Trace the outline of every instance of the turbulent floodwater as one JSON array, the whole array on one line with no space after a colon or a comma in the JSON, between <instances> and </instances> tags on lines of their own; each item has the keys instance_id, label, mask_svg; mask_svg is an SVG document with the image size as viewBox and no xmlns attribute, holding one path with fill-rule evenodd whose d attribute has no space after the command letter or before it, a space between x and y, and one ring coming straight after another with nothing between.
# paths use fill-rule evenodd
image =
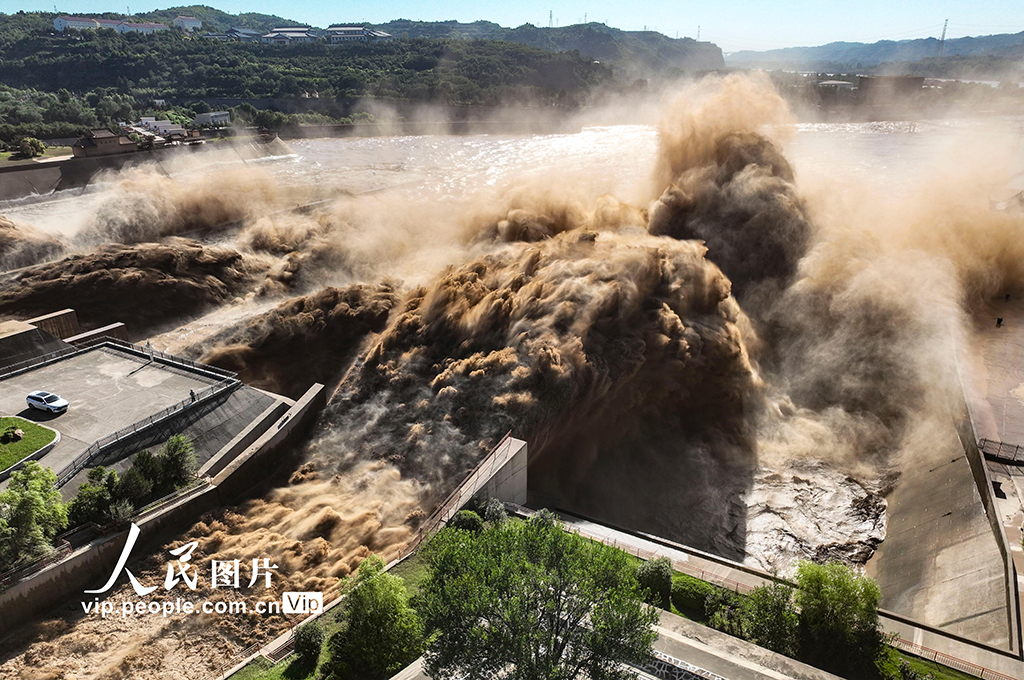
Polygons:
<instances>
[{"instance_id":1,"label":"turbulent floodwater","mask_svg":"<svg viewBox=\"0 0 1024 680\"><path fill-rule=\"evenodd\" d=\"M779 98L761 84L734 78L691 86L657 106L656 125L591 126L574 135L433 137L293 141L294 155L251 164L169 162L159 171L136 170L102 180L89 191L0 206L3 255L19 265L68 253L74 257L29 271L0 289L0 315L44 312L73 298L81 319L106 324L133 303L132 331L157 346L229 367L257 386L293 395L315 380L329 384L334 396L289 483L250 503L205 518L186 534L200 542L201 559L282 554L282 590L329 589L370 551L393 555L436 501L508 429L531 440L531 488L556 505L784 572L799 558L836 558L862 564L885 535L885 494L898 480L907 451L929 444L928 423L947 414L953 389L951 336L966 332L963 309L1010 284L1024 282L1024 229L1019 216L991 212L987 201L1021 171L1020 120L796 125ZM76 602L15 640L0 677L200 677L226 655L288 624L272 618L242 622L137 618L112 623L81 617ZM164 557L156 553L132 568L159 579ZM326 200L311 213L293 214L290 206Z\"/></svg>"}]
</instances>

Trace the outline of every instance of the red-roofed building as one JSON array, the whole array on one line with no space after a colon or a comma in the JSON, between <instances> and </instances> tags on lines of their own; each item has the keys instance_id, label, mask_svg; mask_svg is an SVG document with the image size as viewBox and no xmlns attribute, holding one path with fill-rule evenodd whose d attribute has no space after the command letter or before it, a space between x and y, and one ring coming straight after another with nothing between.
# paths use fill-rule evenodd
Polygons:
<instances>
[{"instance_id":1,"label":"red-roofed building","mask_svg":"<svg viewBox=\"0 0 1024 680\"><path fill-rule=\"evenodd\" d=\"M59 16L54 21L54 28L61 32L71 29L80 30L95 30L103 28L109 28L121 33L136 32L149 34L159 31L170 30L166 24L149 22L139 23L131 23L120 20L100 19L85 17Z\"/></svg>"}]
</instances>

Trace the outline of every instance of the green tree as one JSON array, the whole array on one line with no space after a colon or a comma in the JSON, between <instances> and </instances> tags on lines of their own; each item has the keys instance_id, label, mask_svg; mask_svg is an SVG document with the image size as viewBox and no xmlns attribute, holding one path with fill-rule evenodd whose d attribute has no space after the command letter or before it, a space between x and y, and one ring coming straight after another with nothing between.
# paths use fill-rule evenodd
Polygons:
<instances>
[{"instance_id":1,"label":"green tree","mask_svg":"<svg viewBox=\"0 0 1024 680\"><path fill-rule=\"evenodd\" d=\"M604 680L632 677L621 663L647 661L655 636L652 627L658 617L657 610L643 603L635 572L623 552L564 531L552 514L543 512L526 522L503 522L490 525L478 534L446 527L425 547L430 573L421 588L422 612L432 639L425 656L425 669L430 677L504 677L527 680L537 678L564 680L581 677Z\"/></svg>"},{"instance_id":2,"label":"green tree","mask_svg":"<svg viewBox=\"0 0 1024 680\"><path fill-rule=\"evenodd\" d=\"M666 556L648 561L646 561L637 568L637 580L641 589L647 593L646 601L650 604L665 609L670 607L673 571L671 562Z\"/></svg>"},{"instance_id":3,"label":"green tree","mask_svg":"<svg viewBox=\"0 0 1024 680\"><path fill-rule=\"evenodd\" d=\"M163 491L169 492L188 483L194 476L197 466L193 444L186 435L174 435L168 439L158 455L161 464L162 478L160 482Z\"/></svg>"},{"instance_id":4,"label":"green tree","mask_svg":"<svg viewBox=\"0 0 1024 680\"><path fill-rule=\"evenodd\" d=\"M122 500L128 501L136 508L142 507L150 496L153 490L153 484L133 465L119 478L112 497L115 501Z\"/></svg>"},{"instance_id":5,"label":"green tree","mask_svg":"<svg viewBox=\"0 0 1024 680\"><path fill-rule=\"evenodd\" d=\"M346 598L345 628L331 637L330 645L330 659L327 665L330 677L339 680L384 680L417 658L421 653L423 644L422 625L415 611L409 607L407 594L401 579L383 571L385 563L373 554L360 565L353 587Z\"/></svg>"},{"instance_id":6,"label":"green tree","mask_svg":"<svg viewBox=\"0 0 1024 680\"><path fill-rule=\"evenodd\" d=\"M45 152L46 146L42 141L34 137L24 137L19 144L19 150L21 155L26 158L30 158L40 156Z\"/></svg>"},{"instance_id":7,"label":"green tree","mask_svg":"<svg viewBox=\"0 0 1024 680\"><path fill-rule=\"evenodd\" d=\"M24 468L11 474L7 489L0 494L0 569L5 569L36 558L50 551L52 538L67 526L67 509L61 498L60 492L55 488L56 476L52 469L42 467L37 461L29 461Z\"/></svg>"},{"instance_id":8,"label":"green tree","mask_svg":"<svg viewBox=\"0 0 1024 680\"><path fill-rule=\"evenodd\" d=\"M785 584L775 583L761 586L752 591L743 603L743 611L747 638L758 645L794 658L798 650L798 633L799 619L794 600L793 589Z\"/></svg>"},{"instance_id":9,"label":"green tree","mask_svg":"<svg viewBox=\"0 0 1024 680\"><path fill-rule=\"evenodd\" d=\"M798 568L796 601L800 609L799 624L801 655L806 661L823 669L847 677L872 677L877 675L876 665L883 655L885 638L880 628L877 609L881 594L877 585L872 579L858 574L848 566L835 562L822 565L803 561Z\"/></svg>"},{"instance_id":10,"label":"green tree","mask_svg":"<svg viewBox=\"0 0 1024 680\"><path fill-rule=\"evenodd\" d=\"M325 639L325 633L321 624L314 620L299 627L295 636L295 650L301 664L306 667L311 667L315 665L319 657L321 649Z\"/></svg>"},{"instance_id":11,"label":"green tree","mask_svg":"<svg viewBox=\"0 0 1024 680\"><path fill-rule=\"evenodd\" d=\"M108 512L111 502L111 489L114 485L107 485L108 471L102 466L98 466L89 470L86 481L79 488L75 496L68 505L68 524L73 528L89 522L105 523L109 520ZM108 474L116 477L116 472L112 471Z\"/></svg>"}]
</instances>

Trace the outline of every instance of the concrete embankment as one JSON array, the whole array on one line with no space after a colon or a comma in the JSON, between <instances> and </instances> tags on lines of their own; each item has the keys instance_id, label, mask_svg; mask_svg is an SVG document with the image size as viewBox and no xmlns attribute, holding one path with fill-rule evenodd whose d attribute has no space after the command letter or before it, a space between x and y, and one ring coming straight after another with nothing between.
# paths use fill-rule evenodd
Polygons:
<instances>
[{"instance_id":1,"label":"concrete embankment","mask_svg":"<svg viewBox=\"0 0 1024 680\"><path fill-rule=\"evenodd\" d=\"M0 167L0 200L14 200L34 195L45 195L52 192L85 187L104 172L118 172L131 167L168 160L180 154L202 154L209 149L228 150L237 153L239 160L291 154L291 150L278 138L266 144L251 138L232 138L208 147L204 145L181 147L171 147L98 157L72 158Z\"/></svg>"}]
</instances>

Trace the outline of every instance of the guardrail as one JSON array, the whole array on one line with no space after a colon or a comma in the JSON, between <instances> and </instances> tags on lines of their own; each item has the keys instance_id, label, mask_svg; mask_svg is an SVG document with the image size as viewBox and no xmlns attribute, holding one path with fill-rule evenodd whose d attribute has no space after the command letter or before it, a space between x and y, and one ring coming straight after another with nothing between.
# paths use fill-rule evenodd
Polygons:
<instances>
[{"instance_id":1,"label":"guardrail","mask_svg":"<svg viewBox=\"0 0 1024 680\"><path fill-rule=\"evenodd\" d=\"M72 546L64 539L58 547L53 551L34 561L27 564L10 569L0 574L0 591L4 590L13 583L50 565L62 560L73 551Z\"/></svg>"},{"instance_id":2,"label":"guardrail","mask_svg":"<svg viewBox=\"0 0 1024 680\"><path fill-rule=\"evenodd\" d=\"M205 490L213 485L211 477L203 477L194 480L188 484L148 504L137 511L134 516L135 519L141 518L143 515L163 509L164 507L183 498Z\"/></svg>"},{"instance_id":3,"label":"guardrail","mask_svg":"<svg viewBox=\"0 0 1024 680\"><path fill-rule=\"evenodd\" d=\"M898 638L891 644L900 650L954 669L976 676L985 680L1015 680L1015 678L963 660L900 638Z\"/></svg>"},{"instance_id":4,"label":"guardrail","mask_svg":"<svg viewBox=\"0 0 1024 680\"><path fill-rule=\"evenodd\" d=\"M184 411L193 405L197 405L229 390L236 388L241 382L233 378L202 389L195 393L195 397L183 400L94 442L57 474L56 488L60 488L87 466L89 462L105 448Z\"/></svg>"},{"instance_id":5,"label":"guardrail","mask_svg":"<svg viewBox=\"0 0 1024 680\"><path fill-rule=\"evenodd\" d=\"M172 365L177 365L191 370L208 374L213 377L224 378L238 378L236 373L150 348L107 336L101 336L85 342L81 345L63 349L10 365L0 376L0 381L39 367L107 346L127 351Z\"/></svg>"},{"instance_id":6,"label":"guardrail","mask_svg":"<svg viewBox=\"0 0 1024 680\"><path fill-rule=\"evenodd\" d=\"M92 350L92 346L87 347L71 347L48 353L25 361L17 362L6 367L4 373L0 374L0 381L55 361Z\"/></svg>"},{"instance_id":7,"label":"guardrail","mask_svg":"<svg viewBox=\"0 0 1024 680\"><path fill-rule=\"evenodd\" d=\"M1008 462L1018 462L1024 464L1024 447L1016 445L1007 444L1000 442L983 438L978 441L978 448L984 454L986 458L995 459Z\"/></svg>"},{"instance_id":8,"label":"guardrail","mask_svg":"<svg viewBox=\"0 0 1024 680\"><path fill-rule=\"evenodd\" d=\"M498 443L470 472L463 481L435 510L421 525L417 533L401 550L397 559L402 559L412 553L424 539L430 535L433 531L448 521L480 488L473 489L467 493L467 483L471 485L480 478L489 479L498 458L499 451L503 448L511 445L511 431L508 431Z\"/></svg>"}]
</instances>

